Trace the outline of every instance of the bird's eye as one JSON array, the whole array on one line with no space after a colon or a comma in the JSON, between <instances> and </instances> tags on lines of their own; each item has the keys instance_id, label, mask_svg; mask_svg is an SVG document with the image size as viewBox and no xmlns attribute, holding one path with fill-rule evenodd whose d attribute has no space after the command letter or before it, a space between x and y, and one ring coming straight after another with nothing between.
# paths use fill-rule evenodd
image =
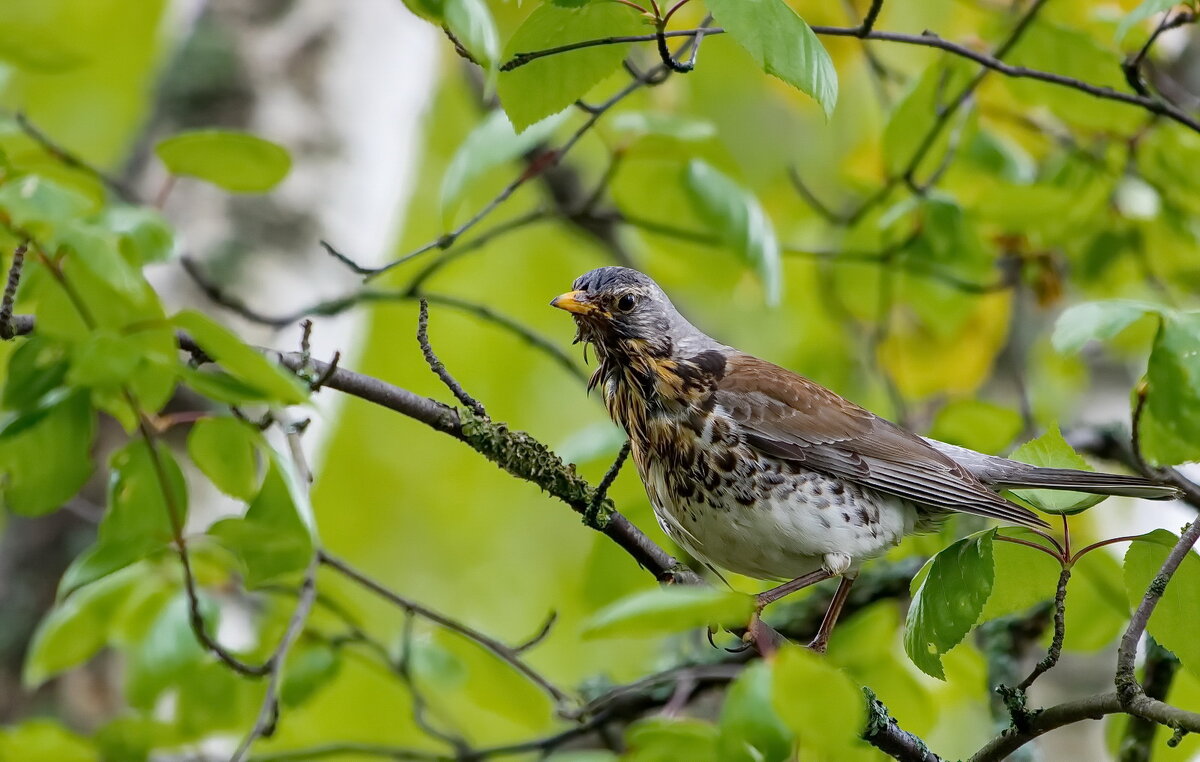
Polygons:
<instances>
[{"instance_id":1,"label":"bird's eye","mask_svg":"<svg viewBox=\"0 0 1200 762\"><path fill-rule=\"evenodd\" d=\"M625 294L619 298L616 305L618 310L622 312L628 312L635 306L635 297L631 294Z\"/></svg>"}]
</instances>

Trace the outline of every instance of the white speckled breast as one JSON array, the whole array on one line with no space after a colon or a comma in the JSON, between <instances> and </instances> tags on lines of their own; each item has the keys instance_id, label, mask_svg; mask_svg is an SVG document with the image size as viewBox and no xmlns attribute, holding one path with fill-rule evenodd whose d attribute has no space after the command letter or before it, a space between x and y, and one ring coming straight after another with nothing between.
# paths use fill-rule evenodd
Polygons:
<instances>
[{"instance_id":1,"label":"white speckled breast","mask_svg":"<svg viewBox=\"0 0 1200 762\"><path fill-rule=\"evenodd\" d=\"M812 471L796 463L765 457L743 444L734 424L719 415L708 418L718 422L698 432L663 421L650 421L648 442L634 441L634 458L661 527L673 540L701 560L743 575L764 579L792 579L823 567L833 573L855 572L862 562L880 555L913 530L919 518L915 507L903 500ZM670 427L677 440L668 450L656 446L657 426ZM681 430L687 432L690 446L678 447Z\"/></svg>"}]
</instances>

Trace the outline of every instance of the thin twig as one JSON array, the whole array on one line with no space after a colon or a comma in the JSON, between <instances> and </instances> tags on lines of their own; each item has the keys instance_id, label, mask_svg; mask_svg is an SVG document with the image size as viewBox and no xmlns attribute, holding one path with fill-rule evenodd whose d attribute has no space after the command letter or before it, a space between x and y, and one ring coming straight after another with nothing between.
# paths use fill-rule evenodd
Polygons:
<instances>
[{"instance_id":1,"label":"thin twig","mask_svg":"<svg viewBox=\"0 0 1200 762\"><path fill-rule=\"evenodd\" d=\"M417 339L423 355L430 368L461 403L472 410L477 416L486 417L487 413L483 405L466 391L448 371L438 357L431 345L428 335L428 301L422 297L419 301L419 309Z\"/></svg>"},{"instance_id":2,"label":"thin twig","mask_svg":"<svg viewBox=\"0 0 1200 762\"><path fill-rule=\"evenodd\" d=\"M994 538L995 540L1005 542L1022 545L1042 552L1049 555L1057 561L1061 561L1060 555L1047 547L1028 540L997 534Z\"/></svg>"},{"instance_id":3,"label":"thin twig","mask_svg":"<svg viewBox=\"0 0 1200 762\"><path fill-rule=\"evenodd\" d=\"M609 489L617 477L631 450L631 442L627 439L623 444L614 461L607 471L596 489L593 499L584 515L584 523L590 526L599 526L598 516Z\"/></svg>"},{"instance_id":4,"label":"thin twig","mask_svg":"<svg viewBox=\"0 0 1200 762\"><path fill-rule=\"evenodd\" d=\"M202 272L198 264L186 256L180 261L188 274L209 299L249 321L278 328L286 327L308 316L329 316L338 314L358 304L397 301L411 301L423 298L434 304L444 305L491 323L516 336L548 356L578 380L586 382L587 376L576 364L575 360L556 343L535 332L513 319L496 312L487 306L456 297L409 289L395 291L363 289L353 294L314 304L286 314L270 315L251 307L233 295L225 292ZM327 379L318 378L321 386L327 386Z\"/></svg>"},{"instance_id":5,"label":"thin twig","mask_svg":"<svg viewBox=\"0 0 1200 762\"><path fill-rule=\"evenodd\" d=\"M1125 542L1129 542L1138 539L1141 535L1127 535L1110 538L1092 543L1084 547L1071 556L1070 561L1072 565L1085 555L1099 548L1118 543Z\"/></svg>"},{"instance_id":6,"label":"thin twig","mask_svg":"<svg viewBox=\"0 0 1200 762\"><path fill-rule=\"evenodd\" d=\"M259 738L272 736L279 714L279 696L285 669L285 663L289 652L302 633L316 597L316 575L319 563L315 553L307 567L299 589L296 606L288 622L285 632L267 662L270 672L265 693L255 723L230 758L230 762L240 762L245 758L254 742Z\"/></svg>"},{"instance_id":7,"label":"thin twig","mask_svg":"<svg viewBox=\"0 0 1200 762\"><path fill-rule=\"evenodd\" d=\"M466 638L479 645L510 665L551 697L558 704L565 707L570 700L568 695L527 664L514 649L479 631L399 594L343 561L322 550L319 554L321 563L404 610L412 612Z\"/></svg>"},{"instance_id":8,"label":"thin twig","mask_svg":"<svg viewBox=\"0 0 1200 762\"><path fill-rule=\"evenodd\" d=\"M634 80L600 105L594 108L582 125L558 149L546 152L544 160L530 163L525 170L512 180L494 197L471 217L451 231L379 267L367 267L360 265L325 242L321 242L326 250L340 262L369 281L412 259L434 249L449 249L461 236L474 227L505 201L526 182L558 163L599 120L611 108L645 84L643 80Z\"/></svg>"},{"instance_id":9,"label":"thin twig","mask_svg":"<svg viewBox=\"0 0 1200 762\"><path fill-rule=\"evenodd\" d=\"M816 34L827 36L849 36L938 49L969 60L1009 77L1031 79L1080 91L1100 99L1109 100L1141 108L1149 112L1162 115L1200 133L1200 122L1172 104L1148 96L1121 92L1107 86L1096 85L1073 77L1006 63L999 54L990 55L976 51L967 46L946 40L932 33L911 34L872 30L864 34L860 33L860 26L848 27L818 26L811 27ZM654 34L599 38L537 51L518 53L500 67L502 71L512 70L541 58L593 46L647 42L655 42L658 37ZM664 32L666 38L696 36L698 29ZM703 30L702 34L710 36L724 33L724 28L714 27Z\"/></svg>"},{"instance_id":10,"label":"thin twig","mask_svg":"<svg viewBox=\"0 0 1200 762\"><path fill-rule=\"evenodd\" d=\"M550 219L552 215L544 209L538 209L498 224L468 241L454 247L432 260L412 278L407 289L414 292L421 289L427 280L444 267L460 257L481 248L495 239L536 222Z\"/></svg>"},{"instance_id":11,"label":"thin twig","mask_svg":"<svg viewBox=\"0 0 1200 762\"><path fill-rule=\"evenodd\" d=\"M831 223L838 225L843 224L845 220L845 215L835 212L828 206L821 201L802 179L797 168L793 165L788 168L788 175L792 185L810 207L822 217Z\"/></svg>"},{"instance_id":12,"label":"thin twig","mask_svg":"<svg viewBox=\"0 0 1200 762\"><path fill-rule=\"evenodd\" d=\"M688 0L681 0L657 25L656 37L657 49L663 66L671 72L682 73L688 73L694 70L701 42L704 35L704 31L709 25L712 19L711 15L707 16L699 26L697 32L692 38L694 42L689 60L685 62L679 61L668 48L665 32L665 26L671 15Z\"/></svg>"},{"instance_id":13,"label":"thin twig","mask_svg":"<svg viewBox=\"0 0 1200 762\"><path fill-rule=\"evenodd\" d=\"M17 111L14 116L16 123L23 132L52 156L66 166L83 172L95 178L126 203L135 204L141 203L137 194L128 185L70 151L55 141L30 121L23 112Z\"/></svg>"},{"instance_id":14,"label":"thin twig","mask_svg":"<svg viewBox=\"0 0 1200 762\"><path fill-rule=\"evenodd\" d=\"M396 671L408 689L412 706L412 713L415 724L427 735L447 743L461 756L470 751L470 746L462 736L442 730L430 722L428 715L428 703L414 676L412 667L413 634L416 612L411 609L405 609L401 640L401 650L396 665Z\"/></svg>"},{"instance_id":15,"label":"thin twig","mask_svg":"<svg viewBox=\"0 0 1200 762\"><path fill-rule=\"evenodd\" d=\"M1071 576L1071 566L1064 566L1061 570L1057 585L1054 603L1054 628L1052 640L1046 656L1037 663L1032 671L1017 687L1019 691L1025 691L1043 674L1055 666L1060 658L1065 634L1065 601L1067 590L1067 585Z\"/></svg>"},{"instance_id":16,"label":"thin twig","mask_svg":"<svg viewBox=\"0 0 1200 762\"><path fill-rule=\"evenodd\" d=\"M1196 21L1198 16L1195 12L1181 11L1172 18L1169 13L1165 13L1155 30L1134 56L1123 62L1121 67L1127 83L1141 96L1152 97L1141 75L1141 67L1153 46L1164 32Z\"/></svg>"},{"instance_id":17,"label":"thin twig","mask_svg":"<svg viewBox=\"0 0 1200 762\"><path fill-rule=\"evenodd\" d=\"M520 654L525 652L535 647L543 641L548 636L557 620L557 611L551 611L544 623L535 634L525 641L517 645L513 646L513 651Z\"/></svg>"},{"instance_id":18,"label":"thin twig","mask_svg":"<svg viewBox=\"0 0 1200 762\"><path fill-rule=\"evenodd\" d=\"M13 324L13 312L16 294L21 277L28 246L28 242L23 242L15 248L0 304L0 339L8 340L16 336Z\"/></svg>"},{"instance_id":19,"label":"thin twig","mask_svg":"<svg viewBox=\"0 0 1200 762\"><path fill-rule=\"evenodd\" d=\"M883 5L883 0L872 0L871 4L861 23L857 28L857 36L861 38L865 38L869 36L880 13Z\"/></svg>"}]
</instances>

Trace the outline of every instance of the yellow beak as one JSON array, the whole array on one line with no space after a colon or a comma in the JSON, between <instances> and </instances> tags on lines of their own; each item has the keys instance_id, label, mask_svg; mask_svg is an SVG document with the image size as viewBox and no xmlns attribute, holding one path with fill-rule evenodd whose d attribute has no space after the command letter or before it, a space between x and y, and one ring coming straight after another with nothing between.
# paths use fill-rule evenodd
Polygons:
<instances>
[{"instance_id":1,"label":"yellow beak","mask_svg":"<svg viewBox=\"0 0 1200 762\"><path fill-rule=\"evenodd\" d=\"M588 299L586 293L582 291L576 290L561 295L554 298L550 303L551 306L576 314L584 315L594 313L598 311L598 307Z\"/></svg>"}]
</instances>

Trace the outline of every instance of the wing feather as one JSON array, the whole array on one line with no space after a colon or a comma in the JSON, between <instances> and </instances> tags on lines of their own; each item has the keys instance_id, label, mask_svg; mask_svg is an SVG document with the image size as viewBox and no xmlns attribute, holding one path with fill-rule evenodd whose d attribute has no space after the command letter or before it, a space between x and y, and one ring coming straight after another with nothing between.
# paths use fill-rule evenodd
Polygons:
<instances>
[{"instance_id":1,"label":"wing feather","mask_svg":"<svg viewBox=\"0 0 1200 762\"><path fill-rule=\"evenodd\" d=\"M730 358L716 392L718 403L742 429L748 445L769 456L803 463L810 468L935 509L967 513L1033 527L1048 526L1032 512L1002 498L962 466L915 435L797 374L752 356L739 354Z\"/></svg>"}]
</instances>

